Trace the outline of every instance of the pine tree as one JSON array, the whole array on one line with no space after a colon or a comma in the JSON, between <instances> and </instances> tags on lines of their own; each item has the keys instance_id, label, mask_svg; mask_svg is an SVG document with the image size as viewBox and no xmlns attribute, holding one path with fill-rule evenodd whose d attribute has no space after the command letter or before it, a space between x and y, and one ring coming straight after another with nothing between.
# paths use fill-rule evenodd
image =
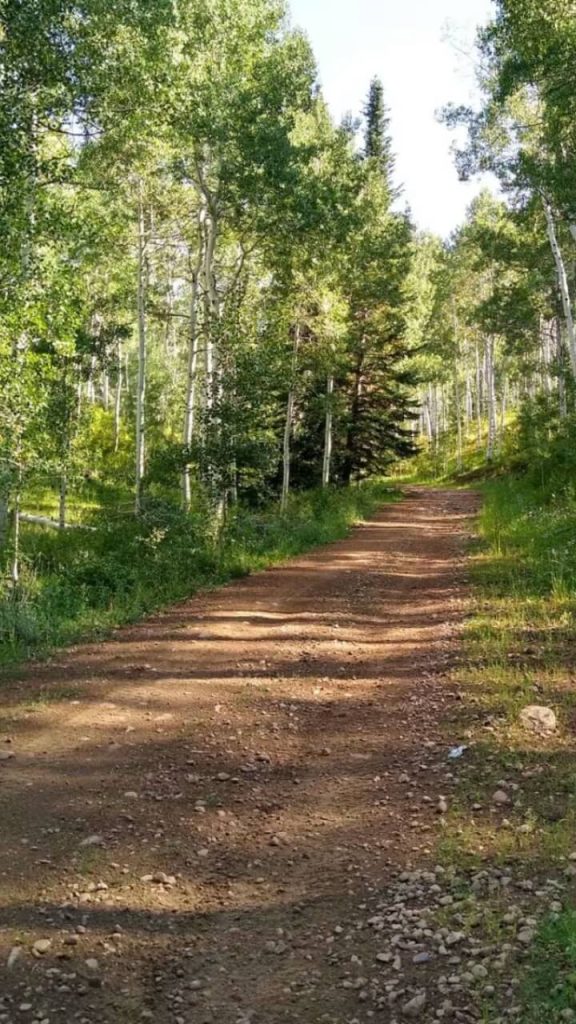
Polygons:
<instances>
[{"instance_id":1,"label":"pine tree","mask_svg":"<svg viewBox=\"0 0 576 1024\"><path fill-rule=\"evenodd\" d=\"M384 99L384 89L381 80L376 77L371 81L366 105L364 109L365 123L365 145L364 154L366 159L373 160L377 163L391 191L393 191L391 182L395 160L392 150L392 142L390 134L390 119Z\"/></svg>"}]
</instances>

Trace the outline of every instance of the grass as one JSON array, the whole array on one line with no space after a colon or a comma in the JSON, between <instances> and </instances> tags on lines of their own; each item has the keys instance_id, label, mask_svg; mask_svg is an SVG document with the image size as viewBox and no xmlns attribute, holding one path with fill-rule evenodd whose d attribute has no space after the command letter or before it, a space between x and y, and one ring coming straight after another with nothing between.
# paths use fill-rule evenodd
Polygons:
<instances>
[{"instance_id":1,"label":"grass","mask_svg":"<svg viewBox=\"0 0 576 1024\"><path fill-rule=\"evenodd\" d=\"M312 548L344 537L352 525L370 515L379 505L398 496L398 492L383 482L373 481L343 490L316 490L293 495L283 515L276 506L256 512L237 507L219 537L215 540L207 510L200 507L186 515L168 501L151 500L139 519L123 514L116 515L113 505L95 510L85 501L80 515L87 528L62 533L29 524L23 528L22 582L16 593L7 590L0 598L0 664L6 668L26 658L43 656L56 647L101 636L116 627L186 598L202 588L210 588L290 558ZM49 494L34 495L34 508L49 510Z\"/></svg>"},{"instance_id":2,"label":"grass","mask_svg":"<svg viewBox=\"0 0 576 1024\"><path fill-rule=\"evenodd\" d=\"M465 657L455 676L464 698L457 722L471 746L458 772L458 783L441 850L444 862L458 868L509 866L517 877L535 880L562 875L576 846L576 637L574 631L576 608L576 501L567 490L554 494L529 478L507 476L482 483L483 506L478 522L478 539L472 550L473 613L465 634ZM520 970L521 1024L559 1023L576 1018L576 912L549 915L542 925L535 944ZM519 711L530 703L552 707L560 720L557 734L538 738L519 727ZM513 799L504 811L494 811L491 796L504 780ZM501 1019L496 1008L486 1011L486 1022Z\"/></svg>"},{"instance_id":3,"label":"grass","mask_svg":"<svg viewBox=\"0 0 576 1024\"><path fill-rule=\"evenodd\" d=\"M569 852L576 818L576 786L573 773L574 745L570 726L576 718L576 693L572 683L574 646L573 625L576 608L576 545L559 543L576 527L576 506L568 501L543 505L539 491L520 479L509 478L491 481L483 486L484 503L479 522L479 542L473 554L474 614L467 628L465 665L457 678L466 695L467 726L474 739L460 799L468 812L468 820L461 825L468 837L461 844L463 849L481 845L483 856L491 848L493 856L540 859L551 848L558 858ZM490 794L503 776L520 788L508 816L511 830L496 829L490 816L477 815L470 823L470 808L473 803L489 804ZM541 740L519 728L518 716L524 706L535 703L553 707L562 725L557 735Z\"/></svg>"},{"instance_id":4,"label":"grass","mask_svg":"<svg viewBox=\"0 0 576 1024\"><path fill-rule=\"evenodd\" d=\"M576 1020L576 911L570 910L559 914L553 915L541 926L531 960L525 976L522 991L524 1007L523 1024L539 1024L543 1021L552 1024Z\"/></svg>"}]
</instances>

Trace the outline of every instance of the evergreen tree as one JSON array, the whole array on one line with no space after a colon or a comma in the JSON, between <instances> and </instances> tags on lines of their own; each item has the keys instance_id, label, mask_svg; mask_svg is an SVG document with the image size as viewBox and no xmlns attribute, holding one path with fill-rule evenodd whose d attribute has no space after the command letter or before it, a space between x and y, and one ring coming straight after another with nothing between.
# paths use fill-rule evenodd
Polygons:
<instances>
[{"instance_id":1,"label":"evergreen tree","mask_svg":"<svg viewBox=\"0 0 576 1024\"><path fill-rule=\"evenodd\" d=\"M392 142L390 134L390 120L384 97L384 90L382 81L376 77L371 80L367 101L364 109L365 127L365 138L364 155L366 159L374 161L378 167L392 195L393 191L392 178L395 160L392 151Z\"/></svg>"}]
</instances>

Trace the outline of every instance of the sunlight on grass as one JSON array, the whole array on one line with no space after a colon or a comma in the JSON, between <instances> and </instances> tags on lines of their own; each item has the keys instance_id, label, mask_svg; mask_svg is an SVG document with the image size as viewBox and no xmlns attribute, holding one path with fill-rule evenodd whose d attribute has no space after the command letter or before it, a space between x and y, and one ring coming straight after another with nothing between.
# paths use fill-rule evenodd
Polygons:
<instances>
[{"instance_id":1,"label":"sunlight on grass","mask_svg":"<svg viewBox=\"0 0 576 1024\"><path fill-rule=\"evenodd\" d=\"M527 480L508 477L483 484L484 505L479 518L479 537L471 552L474 608L465 633L465 656L457 674L471 749L460 776L440 850L444 863L476 869L485 865L511 866L527 879L545 878L549 872L563 872L576 848L576 689L574 685L576 666L576 501L568 495L544 501L541 490ZM542 928L536 945L521 973L522 1024L565 1021L576 1008L576 914L552 915ZM521 709L532 703L553 708L560 724L557 733L547 736L528 735L518 722ZM491 796L504 779L511 797L509 806L494 808ZM497 1009L485 1008L483 1019L487 1024L500 1017Z\"/></svg>"}]
</instances>

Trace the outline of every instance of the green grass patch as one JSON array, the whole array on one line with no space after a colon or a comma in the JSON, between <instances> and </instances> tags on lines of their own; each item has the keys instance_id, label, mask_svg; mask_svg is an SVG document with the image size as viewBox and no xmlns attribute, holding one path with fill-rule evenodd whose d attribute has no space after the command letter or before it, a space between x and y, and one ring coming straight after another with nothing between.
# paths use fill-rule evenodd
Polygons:
<instances>
[{"instance_id":1,"label":"green grass patch","mask_svg":"<svg viewBox=\"0 0 576 1024\"><path fill-rule=\"evenodd\" d=\"M515 876L535 881L563 873L576 846L576 515L576 500L568 487L555 492L534 478L508 476L482 482L483 506L478 523L478 538L471 551L474 610L466 629L463 665L457 670L457 681L464 698L457 717L459 732L472 745L458 769L458 781L440 850L445 863L458 868L511 867ZM522 983L518 996L523 1024L558 1023L576 1018L576 913L552 914L542 927L533 950L519 969ZM560 721L557 734L542 738L521 728L519 714L528 703L552 707ZM505 808L495 809L491 794L504 783L512 801ZM501 1019L496 1007L486 1011L486 1021Z\"/></svg>"},{"instance_id":2,"label":"green grass patch","mask_svg":"<svg viewBox=\"0 0 576 1024\"><path fill-rule=\"evenodd\" d=\"M524 1008L522 1019L523 1024L563 1024L563 1022L576 1020L576 911L572 910L556 915L552 915L541 927L526 970L521 993Z\"/></svg>"}]
</instances>

